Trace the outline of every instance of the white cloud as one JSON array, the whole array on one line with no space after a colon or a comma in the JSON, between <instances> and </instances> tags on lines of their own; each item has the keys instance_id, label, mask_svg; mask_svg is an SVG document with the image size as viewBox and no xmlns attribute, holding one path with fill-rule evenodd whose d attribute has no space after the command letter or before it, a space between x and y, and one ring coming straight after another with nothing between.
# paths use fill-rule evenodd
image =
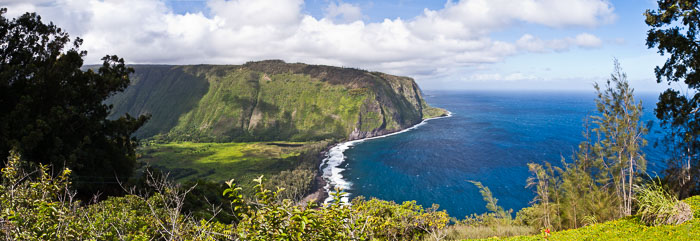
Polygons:
<instances>
[{"instance_id":1,"label":"white cloud","mask_svg":"<svg viewBox=\"0 0 700 241\"><path fill-rule=\"evenodd\" d=\"M324 18L329 19L335 22L346 23L354 22L355 21L362 20L363 16L361 8L359 6L347 3L339 2L331 2L324 10L324 14L325 14Z\"/></svg>"},{"instance_id":2,"label":"white cloud","mask_svg":"<svg viewBox=\"0 0 700 241\"><path fill-rule=\"evenodd\" d=\"M582 33L582 34L577 35L573 40L574 43L579 46L585 48L594 48L601 47L602 45L602 41L597 37L591 34L586 33Z\"/></svg>"},{"instance_id":3,"label":"white cloud","mask_svg":"<svg viewBox=\"0 0 700 241\"><path fill-rule=\"evenodd\" d=\"M568 50L571 46L590 48L602 46L602 41L589 33L563 39L543 40L531 35L525 35L515 43L490 39L490 32L519 23L527 23L556 28L577 27L593 27L612 21L615 17L612 5L606 0L526 0L522 1L492 0L476 0L448 1L442 10L425 9L423 13L411 19L386 19L381 22L365 22L359 6L341 2L331 2L325 10L325 17L320 19L303 13L303 0L211 0L207 2L210 13L175 14L160 0L50 0L21 1L13 0L2 4L10 9L8 15L17 16L23 11L34 11L64 28L72 35L84 38L84 47L89 53L86 63L96 63L105 54L116 54L132 63L156 63L189 64L209 63L222 64L239 64L250 60L283 59L287 61L357 67L422 78L438 78L456 73L455 69L497 62L522 51L541 52Z\"/></svg>"},{"instance_id":4,"label":"white cloud","mask_svg":"<svg viewBox=\"0 0 700 241\"><path fill-rule=\"evenodd\" d=\"M211 11L212 15L220 17L226 20L226 26L230 28L239 29L248 26L257 28L262 27L271 27L275 28L284 27L293 27L301 20L302 16L300 12L304 0L212 0L208 0L207 5Z\"/></svg>"},{"instance_id":5,"label":"white cloud","mask_svg":"<svg viewBox=\"0 0 700 241\"><path fill-rule=\"evenodd\" d=\"M544 53L554 51L560 52L565 51L574 46L589 49L602 47L602 41L594 35L587 33L582 33L572 37L568 37L560 39L546 40L546 41L529 34L524 34L521 38L516 41L516 46L521 50L531 52Z\"/></svg>"}]
</instances>

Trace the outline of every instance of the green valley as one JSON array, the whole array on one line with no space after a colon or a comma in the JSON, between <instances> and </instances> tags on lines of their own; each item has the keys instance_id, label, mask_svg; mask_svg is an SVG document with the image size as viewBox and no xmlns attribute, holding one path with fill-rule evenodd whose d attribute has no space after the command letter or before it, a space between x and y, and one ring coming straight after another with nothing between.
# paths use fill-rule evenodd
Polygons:
<instances>
[{"instance_id":1,"label":"green valley","mask_svg":"<svg viewBox=\"0 0 700 241\"><path fill-rule=\"evenodd\" d=\"M341 140L356 139L384 134L400 130L418 123L425 118L445 115L447 111L427 106L418 85L411 78L394 76L376 72L336 67L300 64L288 64L281 61L250 62L244 65L192 65L188 66L136 65L132 84L125 91L114 96L106 102L114 106L112 116L151 114L151 119L135 134L141 138L150 138L168 141L216 142L280 141L316 141L328 139Z\"/></svg>"},{"instance_id":2,"label":"green valley","mask_svg":"<svg viewBox=\"0 0 700 241\"><path fill-rule=\"evenodd\" d=\"M323 150L332 143L380 135L402 130L426 119L447 115L445 110L428 106L418 86L411 78L355 69L295 63L291 64L276 59L239 65L135 65L131 86L106 101L113 106L111 117L150 115L150 120L134 135L145 140L138 152L140 163L170 173L170 177L180 182L202 180L221 182L231 179L244 180L243 187L252 187L249 182L259 175L275 178L283 171L302 170L317 172ZM304 175L305 182L313 182L313 175Z\"/></svg>"},{"instance_id":3,"label":"green valley","mask_svg":"<svg viewBox=\"0 0 700 241\"><path fill-rule=\"evenodd\" d=\"M173 142L161 144L151 143L143 146L139 151L141 161L150 166L169 173L174 180L182 182L186 181L203 180L221 182L233 179L240 180L247 184L259 175L271 176L286 170L291 170L302 166L306 169L313 169L318 166L317 159L318 154L329 142L319 141L321 142L259 142L237 143L209 143Z\"/></svg>"}]
</instances>

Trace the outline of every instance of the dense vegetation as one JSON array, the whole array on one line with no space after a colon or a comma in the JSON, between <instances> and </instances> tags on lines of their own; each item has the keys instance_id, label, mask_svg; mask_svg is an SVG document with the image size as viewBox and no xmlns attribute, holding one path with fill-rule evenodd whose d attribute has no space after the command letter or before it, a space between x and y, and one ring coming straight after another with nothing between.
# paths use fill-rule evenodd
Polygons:
<instances>
[{"instance_id":1,"label":"dense vegetation","mask_svg":"<svg viewBox=\"0 0 700 241\"><path fill-rule=\"evenodd\" d=\"M82 71L83 58L87 53L78 49L83 42L79 37L71 43L67 33L52 24L44 24L38 15L27 13L12 21L5 17L6 9L0 9L0 156L7 156L12 149L23 153L26 161L53 165L57 167L67 166L73 170L77 187L87 195L98 190L108 192L115 189L116 179L128 180L135 164L135 148L138 142L130 136L147 120L145 116L134 118L128 115L115 117L111 120L107 119L111 108L102 102L113 94L126 88L129 84L128 76L133 70L124 65L124 60L114 56L104 56L102 65L94 71Z\"/></svg>"},{"instance_id":2,"label":"dense vegetation","mask_svg":"<svg viewBox=\"0 0 700 241\"><path fill-rule=\"evenodd\" d=\"M179 182L191 181L195 183L201 180L216 182L223 182L232 178L244 181L239 184L246 188L254 186L249 182L259 175L266 175L277 186L301 192L303 196L311 190L311 184L316 176L316 170L320 164L321 158L320 153L329 143L325 141L318 142L265 142L243 143L208 143L176 142L159 144L154 142L147 143L138 151L142 165L158 169L169 174L172 179ZM297 188L290 184L301 182ZM290 198L298 201L301 198Z\"/></svg>"},{"instance_id":3,"label":"dense vegetation","mask_svg":"<svg viewBox=\"0 0 700 241\"><path fill-rule=\"evenodd\" d=\"M625 76L616 60L614 73L604 86L595 86L598 96L596 103L599 115L593 116L593 129L585 134L586 140L579 145L579 149L571 162L563 161L562 166L529 164L533 177L528 180L528 186L532 186L536 191L535 205L529 208L533 215L539 216L536 226L559 230L579 227L596 222L611 220L633 214L633 201L637 186L640 182L639 174L644 173L646 159L639 148L647 143L642 136L647 132L641 121L641 103L635 102L632 90L629 86Z\"/></svg>"},{"instance_id":4,"label":"dense vegetation","mask_svg":"<svg viewBox=\"0 0 700 241\"><path fill-rule=\"evenodd\" d=\"M700 219L696 218L679 225L671 225L649 226L642 221L641 215L634 215L608 222L592 224L582 228L565 230L558 232L552 232L548 233L544 231L537 235L508 238L507 240L540 240L544 239L555 240L696 240L700 235ZM693 196L693 197L683 200L682 203L691 207L694 217L700 216L700 196Z\"/></svg>"},{"instance_id":5,"label":"dense vegetation","mask_svg":"<svg viewBox=\"0 0 700 241\"><path fill-rule=\"evenodd\" d=\"M670 84L681 82L686 86L680 85L683 92L677 88L669 88L661 94L655 110L657 118L661 120L661 125L669 130L668 134L663 143L671 157L668 161L668 166L666 178L670 187L682 198L692 195L700 194L700 74L700 47L698 41L700 19L699 2L695 0L668 0L658 2L659 9L653 11L647 10L645 14L647 24L651 27L647 35L647 47L652 48L657 47L660 54L670 55L662 67L657 66L655 70L657 82Z\"/></svg>"},{"instance_id":6,"label":"dense vegetation","mask_svg":"<svg viewBox=\"0 0 700 241\"><path fill-rule=\"evenodd\" d=\"M73 199L74 193L70 187L70 169L63 170L59 176L54 178L47 171L47 166L40 165L37 170L23 165L18 155L13 152L2 172L0 192L0 236L5 240L220 240L357 240L376 239L409 240L432 236L441 237L441 231L450 220L444 211L436 211L437 207L425 209L413 202L398 204L382 200L357 198L349 206L340 202L340 191L333 204L319 208L312 202L305 206L294 205L289 199L279 199L284 190L278 188L275 192L267 189L262 177L256 178L255 195L246 196L233 180L228 181L223 194L227 199L227 205L213 206L210 212L212 216L208 219L198 218L183 210L187 195L191 190L172 183L166 179L148 175L147 184L151 192L132 189L129 195L118 197L110 197L103 201L86 205ZM214 222L216 216L228 216L229 223Z\"/></svg>"},{"instance_id":7,"label":"dense vegetation","mask_svg":"<svg viewBox=\"0 0 700 241\"><path fill-rule=\"evenodd\" d=\"M14 151L0 174L0 237L6 240L235 240L367 240L371 239L388 240L401 240L481 238L539 233L526 224L533 221L533 217L519 213L513 220L508 212L499 207L487 188L479 185L490 212L479 215L475 215L451 225L449 216L443 211L437 211L437 206L425 209L413 202L398 204L384 200L355 198L350 206L340 203L340 191L330 206L318 207L312 202L305 206L294 205L291 200L279 198L286 190L269 190L261 177L255 180L255 193L249 196L244 193L234 180L229 181L220 195L224 195L225 205L211 207L208 218L203 218L182 209L187 205L187 196L192 194L193 189L170 182L165 178L149 175L146 183L151 192L144 189L131 189L129 195L118 197L110 197L103 201L86 205L73 199L74 193L70 186L70 170L65 169L56 178L49 174L47 166L38 166L21 161ZM545 230L538 234L512 238L516 240L539 240L546 237L555 240L603 239L657 239L691 240L699 235L697 218L675 225L648 226L643 212L635 215L605 223L593 223L582 228L557 232ZM676 203L684 204L697 217L700 213L700 195ZM230 220L226 222L216 221L222 219ZM660 189L649 189L654 193Z\"/></svg>"}]
</instances>

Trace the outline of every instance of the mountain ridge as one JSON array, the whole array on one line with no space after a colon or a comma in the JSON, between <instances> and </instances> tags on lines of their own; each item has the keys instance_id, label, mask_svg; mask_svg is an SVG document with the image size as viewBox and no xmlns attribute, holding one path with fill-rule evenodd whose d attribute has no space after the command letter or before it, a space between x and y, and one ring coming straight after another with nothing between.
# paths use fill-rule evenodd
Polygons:
<instances>
[{"instance_id":1,"label":"mountain ridge","mask_svg":"<svg viewBox=\"0 0 700 241\"><path fill-rule=\"evenodd\" d=\"M153 138L173 141L218 142L243 141L275 141L279 140L308 141L328 139L353 140L386 134L407 128L427 118L445 115L447 111L427 105L417 84L410 78L356 69L298 63L288 63L278 60L268 60L236 65L130 65L135 69L131 84L125 91L110 98L106 103L114 106L111 117L115 118L126 113L132 115L149 114L153 117L136 135L141 138Z\"/></svg>"}]
</instances>

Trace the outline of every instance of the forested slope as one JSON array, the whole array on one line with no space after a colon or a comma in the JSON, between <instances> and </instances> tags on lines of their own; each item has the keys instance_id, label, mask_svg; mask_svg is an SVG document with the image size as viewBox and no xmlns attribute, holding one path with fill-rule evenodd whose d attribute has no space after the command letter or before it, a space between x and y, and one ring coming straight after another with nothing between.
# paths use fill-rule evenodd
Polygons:
<instances>
[{"instance_id":1,"label":"forested slope","mask_svg":"<svg viewBox=\"0 0 700 241\"><path fill-rule=\"evenodd\" d=\"M303 64L290 64L275 60L235 65L197 65L179 66L157 65L135 65L132 84L125 91L110 98L107 102L115 106L111 114L115 117L128 113L132 115L151 114L151 119L136 135L141 138L156 137L171 141L217 142L242 141L269 141L278 140L309 141L327 139L357 139L397 131L418 123L423 119L446 114L444 110L429 107L423 99L419 87L411 78L355 69Z\"/></svg>"}]
</instances>

